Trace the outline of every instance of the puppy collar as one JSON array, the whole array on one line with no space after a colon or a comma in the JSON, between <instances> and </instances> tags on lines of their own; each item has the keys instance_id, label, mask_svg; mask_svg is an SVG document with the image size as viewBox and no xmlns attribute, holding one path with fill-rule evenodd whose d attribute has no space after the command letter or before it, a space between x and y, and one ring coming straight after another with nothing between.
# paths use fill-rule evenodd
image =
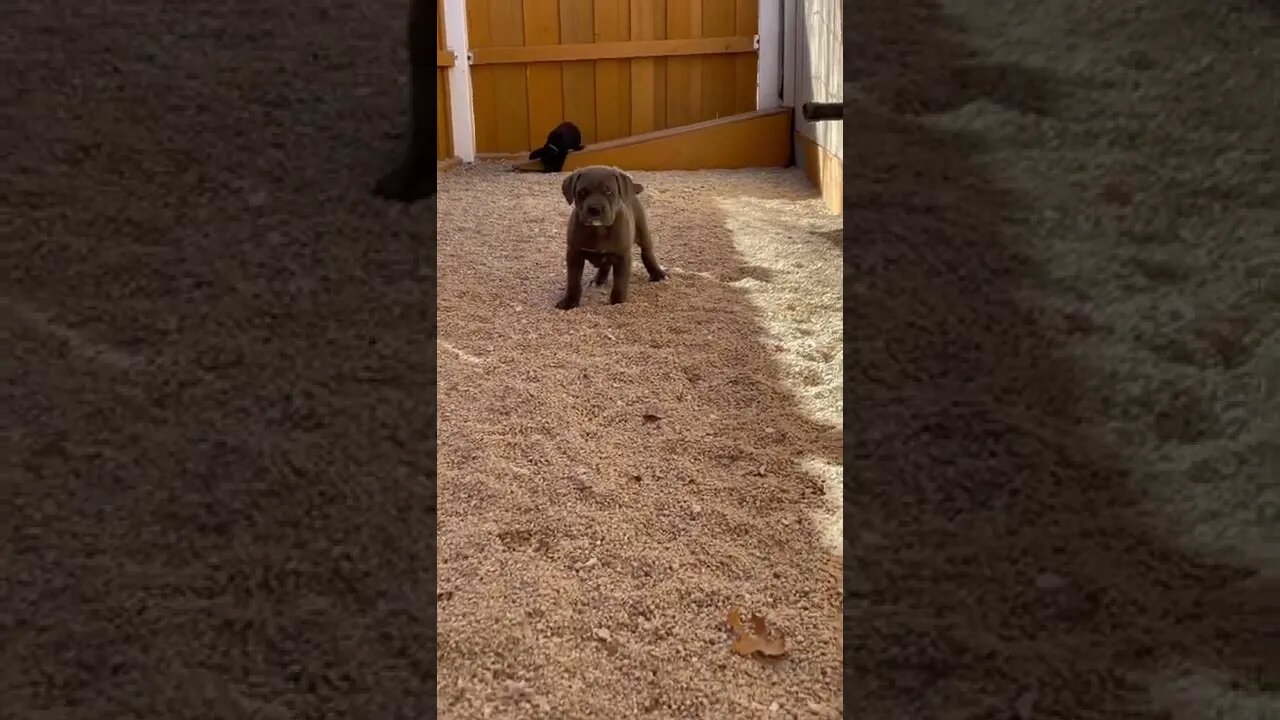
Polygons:
<instances>
[{"instance_id":1,"label":"puppy collar","mask_svg":"<svg viewBox=\"0 0 1280 720\"><path fill-rule=\"evenodd\" d=\"M559 148L556 146L552 144L548 143L547 147L554 151L558 152Z\"/></svg>"}]
</instances>

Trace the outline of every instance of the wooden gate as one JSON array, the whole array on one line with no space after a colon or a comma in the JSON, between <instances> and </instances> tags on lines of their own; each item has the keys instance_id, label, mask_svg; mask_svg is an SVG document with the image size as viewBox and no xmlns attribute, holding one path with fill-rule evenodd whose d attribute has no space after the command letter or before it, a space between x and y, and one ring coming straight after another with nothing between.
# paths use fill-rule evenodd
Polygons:
<instances>
[{"instance_id":1,"label":"wooden gate","mask_svg":"<svg viewBox=\"0 0 1280 720\"><path fill-rule=\"evenodd\" d=\"M437 0L437 7L437 134L437 161L453 157L454 151L452 139L451 111L448 78L449 70L456 61L456 54L447 49L444 20L443 0Z\"/></svg>"},{"instance_id":2,"label":"wooden gate","mask_svg":"<svg viewBox=\"0 0 1280 720\"><path fill-rule=\"evenodd\" d=\"M467 13L476 151L482 153L516 153L542 146L548 131L567 119L578 125L587 144L703 121L756 109L758 0L467 0Z\"/></svg>"}]
</instances>

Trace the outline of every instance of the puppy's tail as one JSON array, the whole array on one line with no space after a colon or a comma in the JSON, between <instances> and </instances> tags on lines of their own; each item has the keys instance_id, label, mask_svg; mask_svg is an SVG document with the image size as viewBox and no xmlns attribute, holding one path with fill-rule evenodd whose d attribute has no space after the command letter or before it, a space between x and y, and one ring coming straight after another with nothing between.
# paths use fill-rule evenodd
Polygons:
<instances>
[{"instance_id":1,"label":"puppy's tail","mask_svg":"<svg viewBox=\"0 0 1280 720\"><path fill-rule=\"evenodd\" d=\"M580 144L573 148L574 151L580 151L584 150L584 146Z\"/></svg>"},{"instance_id":2,"label":"puppy's tail","mask_svg":"<svg viewBox=\"0 0 1280 720\"><path fill-rule=\"evenodd\" d=\"M532 160L540 159L545 151L545 147L533 150L529 155L527 159Z\"/></svg>"}]
</instances>

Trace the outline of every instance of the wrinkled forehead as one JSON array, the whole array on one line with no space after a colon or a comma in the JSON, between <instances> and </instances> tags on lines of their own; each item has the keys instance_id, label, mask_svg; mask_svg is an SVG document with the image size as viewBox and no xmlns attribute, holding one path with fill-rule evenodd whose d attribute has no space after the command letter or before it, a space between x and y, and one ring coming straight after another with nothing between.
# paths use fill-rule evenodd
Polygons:
<instances>
[{"instance_id":1,"label":"wrinkled forehead","mask_svg":"<svg viewBox=\"0 0 1280 720\"><path fill-rule=\"evenodd\" d=\"M597 172L584 173L577 183L577 188L580 193L584 190L590 192L602 192L606 190L613 192L618 191L619 187L616 173L601 171Z\"/></svg>"}]
</instances>

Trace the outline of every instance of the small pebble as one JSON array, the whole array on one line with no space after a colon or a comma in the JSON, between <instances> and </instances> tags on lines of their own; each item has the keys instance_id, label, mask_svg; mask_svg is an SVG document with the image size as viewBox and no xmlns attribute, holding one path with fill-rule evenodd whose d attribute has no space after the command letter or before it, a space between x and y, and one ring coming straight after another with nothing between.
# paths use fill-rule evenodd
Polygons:
<instances>
[{"instance_id":1,"label":"small pebble","mask_svg":"<svg viewBox=\"0 0 1280 720\"><path fill-rule=\"evenodd\" d=\"M809 702L808 707L809 711L817 716L826 720L834 720L841 717L840 711L830 706L814 702Z\"/></svg>"},{"instance_id":2,"label":"small pebble","mask_svg":"<svg viewBox=\"0 0 1280 720\"><path fill-rule=\"evenodd\" d=\"M606 629L602 628L598 628L593 631L593 635L598 639L604 642L609 642L612 638L612 634Z\"/></svg>"}]
</instances>

